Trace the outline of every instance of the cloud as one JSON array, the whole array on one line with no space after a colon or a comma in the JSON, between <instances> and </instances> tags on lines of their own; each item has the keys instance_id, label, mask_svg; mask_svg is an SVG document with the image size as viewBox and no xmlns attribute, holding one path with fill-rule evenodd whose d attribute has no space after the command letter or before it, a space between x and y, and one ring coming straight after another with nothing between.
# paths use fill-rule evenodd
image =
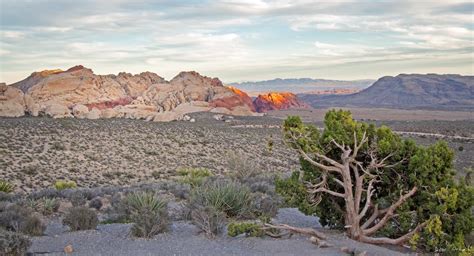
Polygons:
<instances>
[{"instance_id":1,"label":"cloud","mask_svg":"<svg viewBox=\"0 0 474 256\"><path fill-rule=\"evenodd\" d=\"M225 81L300 75L309 76L320 76L325 74L349 78L365 75L383 76L387 70L404 71L403 67L411 67L413 72L422 71L432 67L439 71L443 68L450 71L457 69L459 73L473 73L473 49L474 33L472 23L472 11L474 6L471 2L454 0L425 2L412 0L384 1L354 0L350 1L268 0L226 0L206 1L136 0L82 1L79 9L75 1L51 0L21 0L11 1L1 0L0 54L2 58L0 80L15 82L33 71L43 68L66 67L79 64L93 67L98 72L140 71L151 70L167 76L172 76L182 70L196 69L200 72L222 77ZM361 72L362 65L370 68L371 72ZM399 63L401 67L395 67L392 63Z\"/></svg>"}]
</instances>

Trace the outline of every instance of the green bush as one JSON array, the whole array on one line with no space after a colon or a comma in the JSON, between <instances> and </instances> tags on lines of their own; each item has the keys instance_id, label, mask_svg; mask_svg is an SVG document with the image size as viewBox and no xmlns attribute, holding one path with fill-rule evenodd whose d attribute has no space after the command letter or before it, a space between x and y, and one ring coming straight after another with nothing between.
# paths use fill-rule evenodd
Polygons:
<instances>
[{"instance_id":1,"label":"green bush","mask_svg":"<svg viewBox=\"0 0 474 256\"><path fill-rule=\"evenodd\" d=\"M135 224L132 227L132 234L137 237L151 238L157 234L168 230L169 225L170 223L167 208L167 203L159 198L156 194L149 192L135 192L127 195L124 200L124 205L126 208L127 216L129 220Z\"/></svg>"},{"instance_id":2,"label":"green bush","mask_svg":"<svg viewBox=\"0 0 474 256\"><path fill-rule=\"evenodd\" d=\"M4 230L0 228L0 255L10 256L25 255L29 246L32 244L28 237L18 233Z\"/></svg>"},{"instance_id":3,"label":"green bush","mask_svg":"<svg viewBox=\"0 0 474 256\"><path fill-rule=\"evenodd\" d=\"M303 123L299 117L288 117L284 122L284 137L288 145L297 151L300 157L301 171L294 172L290 178L276 180L276 191L282 195L288 205L297 207L304 213L319 216L321 225L347 230L348 237L374 243L383 241L374 238L384 237L384 243L408 243L407 238L412 237L410 243L418 248L432 252L462 251L469 245L465 237L471 233L474 227L474 216L472 212L474 201L474 189L467 180L457 181L454 176L453 163L454 153L445 142L441 141L427 147L417 145L414 141L402 138L385 126L379 127L354 120L350 112L342 110L331 110L326 113L324 131L320 132L315 126Z\"/></svg>"},{"instance_id":4,"label":"green bush","mask_svg":"<svg viewBox=\"0 0 474 256\"><path fill-rule=\"evenodd\" d=\"M257 237L261 237L265 235L265 233L262 229L262 225L257 223L249 222L233 222L228 225L227 231L228 229L228 235L232 237L234 237L241 234L245 234L246 236Z\"/></svg>"},{"instance_id":5,"label":"green bush","mask_svg":"<svg viewBox=\"0 0 474 256\"><path fill-rule=\"evenodd\" d=\"M183 168L178 170L178 174L183 177L179 180L183 183L189 184L192 187L196 187L201 185L208 177L213 176L212 171L211 173L208 169L202 168Z\"/></svg>"},{"instance_id":6,"label":"green bush","mask_svg":"<svg viewBox=\"0 0 474 256\"><path fill-rule=\"evenodd\" d=\"M77 186L76 182L72 181L59 180L57 181L56 181L54 185L55 189L60 190L76 188Z\"/></svg>"},{"instance_id":7,"label":"green bush","mask_svg":"<svg viewBox=\"0 0 474 256\"><path fill-rule=\"evenodd\" d=\"M191 212L191 219L194 225L196 225L207 237L212 238L221 233L225 225L226 219L225 213L219 210L218 210L211 206L205 207L199 207L195 209Z\"/></svg>"},{"instance_id":8,"label":"green bush","mask_svg":"<svg viewBox=\"0 0 474 256\"><path fill-rule=\"evenodd\" d=\"M217 180L193 189L190 196L190 203L191 209L202 207L210 207L223 212L229 217L244 217L251 212L251 208L252 194L249 188L238 183L224 180Z\"/></svg>"},{"instance_id":9,"label":"green bush","mask_svg":"<svg viewBox=\"0 0 474 256\"><path fill-rule=\"evenodd\" d=\"M63 224L69 226L70 230L72 231L85 230L96 229L98 222L98 218L96 212L88 207L84 207L80 206L81 207L75 207L71 208L65 216L63 220Z\"/></svg>"},{"instance_id":10,"label":"green bush","mask_svg":"<svg viewBox=\"0 0 474 256\"><path fill-rule=\"evenodd\" d=\"M13 192L14 188L14 185L11 184L5 181L1 180L0 181L0 192L9 193Z\"/></svg>"}]
</instances>

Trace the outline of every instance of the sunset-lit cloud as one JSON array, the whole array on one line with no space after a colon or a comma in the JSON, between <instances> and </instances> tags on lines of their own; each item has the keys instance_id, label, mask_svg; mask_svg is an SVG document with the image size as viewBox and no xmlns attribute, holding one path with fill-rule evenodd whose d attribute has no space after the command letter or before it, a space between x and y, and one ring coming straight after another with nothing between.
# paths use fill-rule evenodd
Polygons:
<instances>
[{"instance_id":1,"label":"sunset-lit cloud","mask_svg":"<svg viewBox=\"0 0 474 256\"><path fill-rule=\"evenodd\" d=\"M99 1L83 0L79 9L76 1L56 0L0 0L0 82L12 83L25 77L35 70L59 68L64 69L79 64L92 68L98 74L151 71L169 79L182 70L195 70L210 76L216 76L227 82L264 79L279 77L304 77L350 79L373 78L401 73L453 73L474 74L474 4L470 1L291 1L277 0L273 1L235 0L207 1L189 0L185 1L119 0Z\"/></svg>"}]
</instances>

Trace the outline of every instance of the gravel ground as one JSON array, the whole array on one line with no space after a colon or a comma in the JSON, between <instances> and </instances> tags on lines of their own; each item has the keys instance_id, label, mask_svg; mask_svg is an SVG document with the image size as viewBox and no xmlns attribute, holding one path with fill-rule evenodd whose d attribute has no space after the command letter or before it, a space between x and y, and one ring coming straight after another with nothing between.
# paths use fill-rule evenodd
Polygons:
<instances>
[{"instance_id":1,"label":"gravel ground","mask_svg":"<svg viewBox=\"0 0 474 256\"><path fill-rule=\"evenodd\" d=\"M281 255L335 255L349 255L341 251L341 246L360 252L366 251L368 255L403 255L402 253L385 248L356 242L347 238L342 233L324 230L328 237L328 242L334 246L327 248L319 248L308 241L307 237L296 235L288 239L258 238L249 238L241 237L231 238L224 235L212 240L199 233L198 229L190 223L181 221L173 222L170 232L161 234L150 240L130 238L129 234L130 224L117 224L99 225L97 230L89 231L69 232L56 220L49 225L45 236L34 238L29 251L31 255L66 255L63 251L64 247L70 244L74 249L73 255L208 255L270 255L274 256ZM301 227L311 227L321 229L316 217L305 216L296 209L286 208L280 210L275 222L288 224Z\"/></svg>"}]
</instances>

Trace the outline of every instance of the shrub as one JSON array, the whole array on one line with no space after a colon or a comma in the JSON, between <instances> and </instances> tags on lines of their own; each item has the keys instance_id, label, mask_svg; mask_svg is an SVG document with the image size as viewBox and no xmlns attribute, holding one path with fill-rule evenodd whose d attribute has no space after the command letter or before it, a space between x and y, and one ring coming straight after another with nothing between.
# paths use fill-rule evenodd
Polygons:
<instances>
[{"instance_id":1,"label":"shrub","mask_svg":"<svg viewBox=\"0 0 474 256\"><path fill-rule=\"evenodd\" d=\"M42 235L46 227L41 220L40 217L33 213L30 208L28 208L18 205L12 205L5 208L0 214L0 227L5 229L11 231L19 232L24 234L36 236Z\"/></svg>"},{"instance_id":2,"label":"shrub","mask_svg":"<svg viewBox=\"0 0 474 256\"><path fill-rule=\"evenodd\" d=\"M233 222L228 225L228 235L232 237L234 237L241 234L245 234L246 236L257 237L261 237L265 235L265 233L262 229L262 225L257 223L249 222Z\"/></svg>"},{"instance_id":3,"label":"shrub","mask_svg":"<svg viewBox=\"0 0 474 256\"><path fill-rule=\"evenodd\" d=\"M169 185L167 189L177 198L180 199L185 199L189 198L189 195L191 187L189 184L187 184L173 183Z\"/></svg>"},{"instance_id":4,"label":"shrub","mask_svg":"<svg viewBox=\"0 0 474 256\"><path fill-rule=\"evenodd\" d=\"M39 206L39 209L37 208L41 213L45 215L49 215L57 211L58 210L60 205L59 200L58 200L55 198L49 198L43 197L45 198L40 199L38 203L39 203L38 208Z\"/></svg>"},{"instance_id":5,"label":"shrub","mask_svg":"<svg viewBox=\"0 0 474 256\"><path fill-rule=\"evenodd\" d=\"M151 238L157 234L166 231L169 225L169 219L166 202L158 198L156 194L149 192L134 192L127 195L124 200L125 200L126 211L128 212L128 217L134 224L131 231L133 236L140 237Z\"/></svg>"},{"instance_id":6,"label":"shrub","mask_svg":"<svg viewBox=\"0 0 474 256\"><path fill-rule=\"evenodd\" d=\"M69 181L59 180L55 182L54 186L56 190L60 190L76 188L77 186L77 184L73 181Z\"/></svg>"},{"instance_id":7,"label":"shrub","mask_svg":"<svg viewBox=\"0 0 474 256\"><path fill-rule=\"evenodd\" d=\"M72 207L69 211L65 216L63 220L63 224L69 226L70 230L72 231L85 230L96 229L98 223L98 219L97 215L95 211L89 208L85 207Z\"/></svg>"},{"instance_id":8,"label":"shrub","mask_svg":"<svg viewBox=\"0 0 474 256\"><path fill-rule=\"evenodd\" d=\"M225 213L216 209L210 205L206 207L199 207L195 209L191 212L191 219L194 225L196 225L207 237L212 238L221 233L225 225L226 219Z\"/></svg>"},{"instance_id":9,"label":"shrub","mask_svg":"<svg viewBox=\"0 0 474 256\"><path fill-rule=\"evenodd\" d=\"M278 212L278 210L281 204L281 200L279 196L274 195L274 196L266 194L260 193L254 193L252 203L252 211L256 217L259 217L265 219L269 219L276 216Z\"/></svg>"},{"instance_id":10,"label":"shrub","mask_svg":"<svg viewBox=\"0 0 474 256\"><path fill-rule=\"evenodd\" d=\"M205 181L207 177L213 176L212 171L211 173L208 169L202 168L184 168L178 170L178 174L182 176L181 181L182 182L188 184L192 187L196 187L201 185Z\"/></svg>"},{"instance_id":11,"label":"shrub","mask_svg":"<svg viewBox=\"0 0 474 256\"><path fill-rule=\"evenodd\" d=\"M0 192L9 193L13 192L14 188L14 185L11 184L6 181L0 180Z\"/></svg>"},{"instance_id":12,"label":"shrub","mask_svg":"<svg viewBox=\"0 0 474 256\"><path fill-rule=\"evenodd\" d=\"M244 182L248 179L256 176L261 173L256 163L244 155L234 152L229 152L227 156L227 164L228 168L231 173L231 176L242 182Z\"/></svg>"},{"instance_id":13,"label":"shrub","mask_svg":"<svg viewBox=\"0 0 474 256\"><path fill-rule=\"evenodd\" d=\"M101 199L97 197L98 198L93 198L89 203L89 207L93 208L97 210L100 210L103 205L103 204Z\"/></svg>"},{"instance_id":14,"label":"shrub","mask_svg":"<svg viewBox=\"0 0 474 256\"><path fill-rule=\"evenodd\" d=\"M225 213L229 217L244 217L250 212L251 206L252 195L249 188L238 183L222 180L217 180L203 185L192 190L190 197L190 204L191 208L206 207L210 206L217 210Z\"/></svg>"},{"instance_id":15,"label":"shrub","mask_svg":"<svg viewBox=\"0 0 474 256\"><path fill-rule=\"evenodd\" d=\"M25 255L28 248L31 244L31 241L25 236L21 234L14 232L3 230L0 229L0 255L9 255L13 256L18 255Z\"/></svg>"}]
</instances>

